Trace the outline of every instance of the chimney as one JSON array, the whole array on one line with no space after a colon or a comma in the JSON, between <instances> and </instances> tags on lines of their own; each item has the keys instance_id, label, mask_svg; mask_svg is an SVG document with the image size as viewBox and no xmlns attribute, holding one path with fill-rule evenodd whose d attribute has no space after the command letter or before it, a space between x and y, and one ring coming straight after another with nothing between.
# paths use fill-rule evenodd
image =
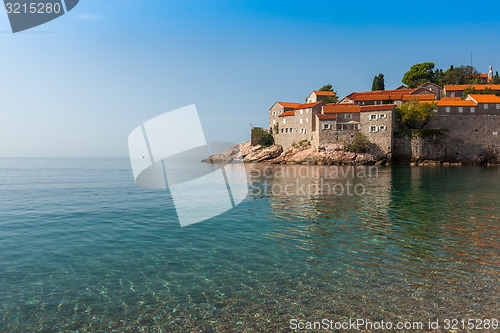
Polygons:
<instances>
[{"instance_id":1,"label":"chimney","mask_svg":"<svg viewBox=\"0 0 500 333\"><path fill-rule=\"evenodd\" d=\"M493 77L493 70L491 64L489 68L488 79L492 79Z\"/></svg>"}]
</instances>

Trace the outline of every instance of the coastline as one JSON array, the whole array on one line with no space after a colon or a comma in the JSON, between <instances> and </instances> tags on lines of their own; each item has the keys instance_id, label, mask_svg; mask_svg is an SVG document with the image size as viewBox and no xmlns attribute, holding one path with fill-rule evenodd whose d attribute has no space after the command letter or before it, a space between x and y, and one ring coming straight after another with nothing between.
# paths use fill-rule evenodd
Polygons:
<instances>
[{"instance_id":1,"label":"coastline","mask_svg":"<svg viewBox=\"0 0 500 333\"><path fill-rule=\"evenodd\" d=\"M294 165L298 164L307 165L399 165L422 166L499 166L500 164L496 161L487 159L483 156L472 156L458 161L424 159L420 160L407 160L394 158L389 154L375 154L368 152L355 152L347 151L343 145L334 144L329 146L316 148L307 142L302 142L284 150L280 145L274 144L270 146L253 145L248 141L237 145L223 152L212 155L201 161L207 163L229 163L234 160L238 159L245 163L280 164L285 164Z\"/></svg>"}]
</instances>

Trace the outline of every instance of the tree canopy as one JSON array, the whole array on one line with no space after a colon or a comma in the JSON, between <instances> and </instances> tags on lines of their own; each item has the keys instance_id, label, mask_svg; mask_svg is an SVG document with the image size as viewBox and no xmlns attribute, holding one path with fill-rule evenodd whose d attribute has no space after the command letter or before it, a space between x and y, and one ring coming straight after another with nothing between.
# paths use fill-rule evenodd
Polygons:
<instances>
[{"instance_id":1,"label":"tree canopy","mask_svg":"<svg viewBox=\"0 0 500 333\"><path fill-rule=\"evenodd\" d=\"M410 88L414 88L428 81L434 82L434 74L435 74L433 70L436 65L432 62L425 62L423 63L418 63L412 66L409 71L405 73L402 82Z\"/></svg>"},{"instance_id":2,"label":"tree canopy","mask_svg":"<svg viewBox=\"0 0 500 333\"><path fill-rule=\"evenodd\" d=\"M420 129L424 128L431 119L434 114L434 110L437 106L437 102L430 102L420 103L419 98L417 97L396 108L398 113L398 118L401 123L405 124L408 128L413 129Z\"/></svg>"},{"instance_id":3,"label":"tree canopy","mask_svg":"<svg viewBox=\"0 0 500 333\"><path fill-rule=\"evenodd\" d=\"M468 65L464 66L455 67L451 66L448 70L444 71L442 76L439 79L438 83L442 86L446 85L459 84L477 84L481 83L481 78L473 76L480 73L472 66Z\"/></svg>"},{"instance_id":4,"label":"tree canopy","mask_svg":"<svg viewBox=\"0 0 500 333\"><path fill-rule=\"evenodd\" d=\"M372 91L385 90L385 85L384 76L383 74L379 74L379 75L374 77L372 87Z\"/></svg>"},{"instance_id":5,"label":"tree canopy","mask_svg":"<svg viewBox=\"0 0 500 333\"><path fill-rule=\"evenodd\" d=\"M337 92L335 91L334 90L332 85L331 84L327 84L325 85L318 90L321 91L330 91L334 93L334 95L332 96L328 96L322 100L323 103L328 104L333 103L337 103L338 101Z\"/></svg>"}]
</instances>

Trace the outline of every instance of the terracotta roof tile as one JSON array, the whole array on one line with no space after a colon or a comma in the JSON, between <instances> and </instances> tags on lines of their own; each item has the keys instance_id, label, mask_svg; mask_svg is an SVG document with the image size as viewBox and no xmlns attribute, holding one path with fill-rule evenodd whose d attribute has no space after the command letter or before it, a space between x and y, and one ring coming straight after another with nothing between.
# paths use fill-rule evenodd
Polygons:
<instances>
[{"instance_id":1,"label":"terracotta roof tile","mask_svg":"<svg viewBox=\"0 0 500 333\"><path fill-rule=\"evenodd\" d=\"M313 91L314 94L321 96L335 96L335 93L331 91Z\"/></svg>"},{"instance_id":2,"label":"terracotta roof tile","mask_svg":"<svg viewBox=\"0 0 500 333\"><path fill-rule=\"evenodd\" d=\"M444 97L439 100L441 101L462 101L462 98L458 97Z\"/></svg>"},{"instance_id":3,"label":"terracotta roof tile","mask_svg":"<svg viewBox=\"0 0 500 333\"><path fill-rule=\"evenodd\" d=\"M378 111L387 110L391 110L397 105L393 104L384 104L382 105L375 105L365 106L361 106L361 112L366 111Z\"/></svg>"},{"instance_id":4,"label":"terracotta roof tile","mask_svg":"<svg viewBox=\"0 0 500 333\"><path fill-rule=\"evenodd\" d=\"M289 111L285 112L279 115L278 117L288 116L292 116L296 113L293 111Z\"/></svg>"},{"instance_id":5,"label":"terracotta roof tile","mask_svg":"<svg viewBox=\"0 0 500 333\"><path fill-rule=\"evenodd\" d=\"M285 108L294 108L302 103L294 103L282 102L278 102L276 103L284 107Z\"/></svg>"},{"instance_id":6,"label":"terracotta roof tile","mask_svg":"<svg viewBox=\"0 0 500 333\"><path fill-rule=\"evenodd\" d=\"M437 106L476 106L477 104L473 101L461 101L463 100L457 101L446 101L441 100L437 101Z\"/></svg>"},{"instance_id":7,"label":"terracotta roof tile","mask_svg":"<svg viewBox=\"0 0 500 333\"><path fill-rule=\"evenodd\" d=\"M337 119L337 115L335 114L319 114L317 115L318 119L323 120L328 120Z\"/></svg>"},{"instance_id":8,"label":"terracotta roof tile","mask_svg":"<svg viewBox=\"0 0 500 333\"><path fill-rule=\"evenodd\" d=\"M350 104L330 104L323 106L323 114L340 113L358 113L360 112L361 106Z\"/></svg>"},{"instance_id":9,"label":"terracotta roof tile","mask_svg":"<svg viewBox=\"0 0 500 333\"><path fill-rule=\"evenodd\" d=\"M468 97L472 98L475 102L480 103L500 103L500 97L495 95L489 95L473 94L469 94Z\"/></svg>"},{"instance_id":10,"label":"terracotta roof tile","mask_svg":"<svg viewBox=\"0 0 500 333\"><path fill-rule=\"evenodd\" d=\"M426 100L435 100L435 95L431 94L427 94L423 95L407 95L403 96L402 100L405 101L412 100L417 98L421 101Z\"/></svg>"},{"instance_id":11,"label":"terracotta roof tile","mask_svg":"<svg viewBox=\"0 0 500 333\"><path fill-rule=\"evenodd\" d=\"M486 90L484 89L489 88L492 90L500 90L500 85L486 84L482 84L480 85L445 85L445 90L448 91L462 91L468 88L473 88L477 90Z\"/></svg>"},{"instance_id":12,"label":"terracotta roof tile","mask_svg":"<svg viewBox=\"0 0 500 333\"><path fill-rule=\"evenodd\" d=\"M315 103L310 103L300 104L295 107L295 109L301 109L310 108L315 106L320 103L322 102L317 102Z\"/></svg>"}]
</instances>

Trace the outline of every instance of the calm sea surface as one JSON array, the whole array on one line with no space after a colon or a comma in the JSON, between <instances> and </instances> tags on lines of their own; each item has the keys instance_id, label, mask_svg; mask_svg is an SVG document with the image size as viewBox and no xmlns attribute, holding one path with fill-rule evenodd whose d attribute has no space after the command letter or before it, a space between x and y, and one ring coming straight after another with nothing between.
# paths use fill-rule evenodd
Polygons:
<instances>
[{"instance_id":1,"label":"calm sea surface","mask_svg":"<svg viewBox=\"0 0 500 333\"><path fill-rule=\"evenodd\" d=\"M338 321L362 318L378 321L427 321L433 319L500 318L499 304L500 286L500 167L381 167L375 175L338 167L251 166L250 194L244 202L231 211L210 220L180 229L169 192L139 189L135 184L127 159L0 159L0 332L263 332L290 331L290 320L319 320L326 318ZM349 185L357 185L358 195L339 195L340 186L334 191L310 191L310 185Z\"/></svg>"}]
</instances>

